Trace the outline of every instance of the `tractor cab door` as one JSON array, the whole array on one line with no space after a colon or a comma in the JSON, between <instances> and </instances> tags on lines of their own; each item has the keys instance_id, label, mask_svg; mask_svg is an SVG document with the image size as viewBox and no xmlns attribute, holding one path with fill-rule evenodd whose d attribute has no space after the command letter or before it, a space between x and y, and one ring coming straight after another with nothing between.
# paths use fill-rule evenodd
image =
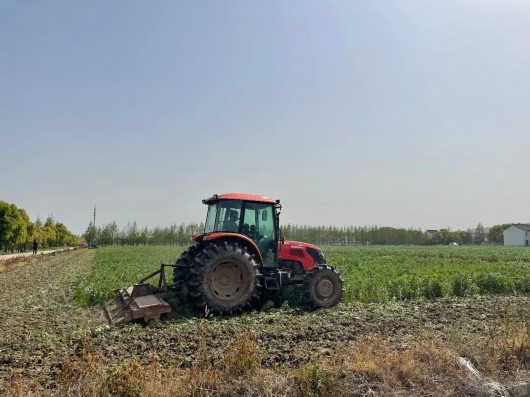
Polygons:
<instances>
[{"instance_id":1,"label":"tractor cab door","mask_svg":"<svg viewBox=\"0 0 530 397\"><path fill-rule=\"evenodd\" d=\"M263 260L263 267L276 267L277 259L277 239L278 241L275 212L273 205L267 203L251 202L245 202L243 210L242 228L241 233L246 235L254 241L260 250Z\"/></svg>"}]
</instances>

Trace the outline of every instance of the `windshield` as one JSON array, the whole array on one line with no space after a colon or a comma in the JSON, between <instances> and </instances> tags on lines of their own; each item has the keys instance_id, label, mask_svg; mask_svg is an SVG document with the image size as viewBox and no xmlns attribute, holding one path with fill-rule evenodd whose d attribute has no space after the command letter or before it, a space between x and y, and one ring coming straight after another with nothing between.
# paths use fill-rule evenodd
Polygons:
<instances>
[{"instance_id":1,"label":"windshield","mask_svg":"<svg viewBox=\"0 0 530 397\"><path fill-rule=\"evenodd\" d=\"M235 232L236 233L240 231L241 211L242 202L237 200L223 200L209 205L207 217L205 225L205 233L209 233L219 231Z\"/></svg>"}]
</instances>

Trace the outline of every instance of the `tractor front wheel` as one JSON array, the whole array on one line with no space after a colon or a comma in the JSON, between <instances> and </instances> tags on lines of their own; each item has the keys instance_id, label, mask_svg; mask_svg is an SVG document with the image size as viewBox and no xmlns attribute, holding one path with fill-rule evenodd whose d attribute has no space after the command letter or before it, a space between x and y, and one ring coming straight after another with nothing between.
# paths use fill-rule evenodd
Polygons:
<instances>
[{"instance_id":1,"label":"tractor front wheel","mask_svg":"<svg viewBox=\"0 0 530 397\"><path fill-rule=\"evenodd\" d=\"M256 298L259 278L258 265L248 253L236 243L226 243L222 245L210 244L196 256L195 260L190 270L191 276L189 282L189 294L199 308L207 307L211 311L217 313L229 313L240 310L249 305L252 298Z\"/></svg>"},{"instance_id":2,"label":"tractor front wheel","mask_svg":"<svg viewBox=\"0 0 530 397\"><path fill-rule=\"evenodd\" d=\"M341 299L343 291L343 281L340 275L334 267L325 265L318 265L307 272L303 285L304 295L307 307L311 310L322 308L328 308L336 305Z\"/></svg>"}]
</instances>

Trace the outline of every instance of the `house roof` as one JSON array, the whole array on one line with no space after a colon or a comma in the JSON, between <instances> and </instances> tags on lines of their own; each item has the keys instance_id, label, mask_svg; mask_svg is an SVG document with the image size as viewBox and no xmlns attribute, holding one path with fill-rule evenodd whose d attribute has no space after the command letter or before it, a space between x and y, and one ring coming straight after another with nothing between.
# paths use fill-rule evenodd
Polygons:
<instances>
[{"instance_id":1,"label":"house roof","mask_svg":"<svg viewBox=\"0 0 530 397\"><path fill-rule=\"evenodd\" d=\"M522 230L526 231L530 231L530 224L515 224L511 225Z\"/></svg>"}]
</instances>

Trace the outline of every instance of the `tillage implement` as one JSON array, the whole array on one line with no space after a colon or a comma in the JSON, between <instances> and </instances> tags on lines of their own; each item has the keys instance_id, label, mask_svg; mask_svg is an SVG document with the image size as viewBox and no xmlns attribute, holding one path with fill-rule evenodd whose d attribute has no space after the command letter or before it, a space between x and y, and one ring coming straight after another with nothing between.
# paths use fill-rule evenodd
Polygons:
<instances>
[{"instance_id":1,"label":"tillage implement","mask_svg":"<svg viewBox=\"0 0 530 397\"><path fill-rule=\"evenodd\" d=\"M164 298L184 295L200 310L221 314L237 312L259 301L259 296L274 296L284 287L294 284L300 284L306 306L311 309L332 307L340 301L343 291L343 282L339 272L332 266L327 265L322 250L311 244L286 240L282 237L279 225L280 201L259 195L229 193L212 196L202 201L208 208L204 232L192 237L192 245L183 252L174 265L161 265L160 269L126 289L119 290L113 298L105 303L105 310L110 323L118 325L136 320L153 321L170 312L171 307ZM166 268L173 268L173 277L171 283L166 280ZM158 275L158 282L155 286L146 281Z\"/></svg>"}]
</instances>

